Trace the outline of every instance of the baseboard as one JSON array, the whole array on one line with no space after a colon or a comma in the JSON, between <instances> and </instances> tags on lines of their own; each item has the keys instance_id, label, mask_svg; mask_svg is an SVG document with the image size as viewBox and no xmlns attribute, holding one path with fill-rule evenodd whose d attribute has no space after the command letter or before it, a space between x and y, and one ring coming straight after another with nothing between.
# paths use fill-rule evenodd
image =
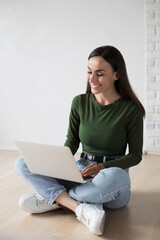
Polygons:
<instances>
[{"instance_id":1,"label":"baseboard","mask_svg":"<svg viewBox=\"0 0 160 240\"><path fill-rule=\"evenodd\" d=\"M144 151L144 153L142 154L147 155L160 155L160 152L154 152L148 151Z\"/></svg>"},{"instance_id":2,"label":"baseboard","mask_svg":"<svg viewBox=\"0 0 160 240\"><path fill-rule=\"evenodd\" d=\"M16 151L19 150L15 147L11 147L5 146L0 146L0 150L6 150L11 151L9 150L14 151L12 150Z\"/></svg>"}]
</instances>

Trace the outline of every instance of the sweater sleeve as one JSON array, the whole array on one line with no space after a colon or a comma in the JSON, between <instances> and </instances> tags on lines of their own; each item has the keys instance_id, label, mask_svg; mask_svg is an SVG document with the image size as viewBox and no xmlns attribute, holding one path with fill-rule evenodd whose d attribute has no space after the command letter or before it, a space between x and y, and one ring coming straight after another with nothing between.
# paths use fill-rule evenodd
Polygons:
<instances>
[{"instance_id":1,"label":"sweater sleeve","mask_svg":"<svg viewBox=\"0 0 160 240\"><path fill-rule=\"evenodd\" d=\"M129 147L129 153L126 155L121 157L114 160L108 161L104 163L104 164L106 168L113 167L119 167L123 169L125 169L133 166L139 164L142 159L143 136L143 118L142 114L138 108L134 105L130 108L130 109L127 115L126 133L127 139L127 143Z\"/></svg>"},{"instance_id":2,"label":"sweater sleeve","mask_svg":"<svg viewBox=\"0 0 160 240\"><path fill-rule=\"evenodd\" d=\"M64 146L66 146L70 148L73 154L73 156L76 152L79 146L80 141L79 136L79 131L80 119L78 111L79 107L79 96L76 96L72 101L71 109L69 119L69 123L67 135L67 138L64 144Z\"/></svg>"}]
</instances>

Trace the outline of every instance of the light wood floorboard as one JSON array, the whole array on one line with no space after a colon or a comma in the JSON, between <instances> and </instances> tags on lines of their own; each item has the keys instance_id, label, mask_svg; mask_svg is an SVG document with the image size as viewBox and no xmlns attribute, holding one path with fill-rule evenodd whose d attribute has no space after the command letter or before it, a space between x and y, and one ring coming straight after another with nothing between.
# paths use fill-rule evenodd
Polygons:
<instances>
[{"instance_id":1,"label":"light wood floorboard","mask_svg":"<svg viewBox=\"0 0 160 240\"><path fill-rule=\"evenodd\" d=\"M90 233L86 227L76 219L75 215L70 211L66 209L60 209L47 213L31 215L21 210L18 205L19 198L24 194L34 192L34 190L23 181L20 176L18 176L14 169L14 163L19 155L17 151L1 151L0 152L0 240L80 240L96 240L100 239L117 240L160 240L160 156L156 155L144 155L143 160L140 164L130 169L131 182L132 188L132 194L130 202L127 207L117 210L110 210L106 209L106 218L105 231L103 236L96 236Z\"/></svg>"}]
</instances>

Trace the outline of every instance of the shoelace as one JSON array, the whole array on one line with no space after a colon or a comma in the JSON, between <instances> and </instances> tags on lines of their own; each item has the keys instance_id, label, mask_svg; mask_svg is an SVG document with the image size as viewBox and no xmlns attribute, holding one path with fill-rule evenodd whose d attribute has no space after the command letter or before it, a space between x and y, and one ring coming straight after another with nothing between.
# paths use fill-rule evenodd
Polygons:
<instances>
[{"instance_id":1,"label":"shoelace","mask_svg":"<svg viewBox=\"0 0 160 240\"><path fill-rule=\"evenodd\" d=\"M39 207L47 207L51 205L43 198L43 197L38 194L34 194L35 199L36 201L36 205Z\"/></svg>"}]
</instances>

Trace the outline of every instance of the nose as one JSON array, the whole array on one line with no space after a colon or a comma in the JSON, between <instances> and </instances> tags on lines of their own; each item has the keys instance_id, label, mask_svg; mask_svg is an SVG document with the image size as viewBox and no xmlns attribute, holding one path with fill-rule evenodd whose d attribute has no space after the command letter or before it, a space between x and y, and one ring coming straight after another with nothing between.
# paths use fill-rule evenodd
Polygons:
<instances>
[{"instance_id":1,"label":"nose","mask_svg":"<svg viewBox=\"0 0 160 240\"><path fill-rule=\"evenodd\" d=\"M92 74L90 75L89 76L89 80L88 78L89 82L90 83L96 83L97 82L97 78L96 75Z\"/></svg>"}]
</instances>

